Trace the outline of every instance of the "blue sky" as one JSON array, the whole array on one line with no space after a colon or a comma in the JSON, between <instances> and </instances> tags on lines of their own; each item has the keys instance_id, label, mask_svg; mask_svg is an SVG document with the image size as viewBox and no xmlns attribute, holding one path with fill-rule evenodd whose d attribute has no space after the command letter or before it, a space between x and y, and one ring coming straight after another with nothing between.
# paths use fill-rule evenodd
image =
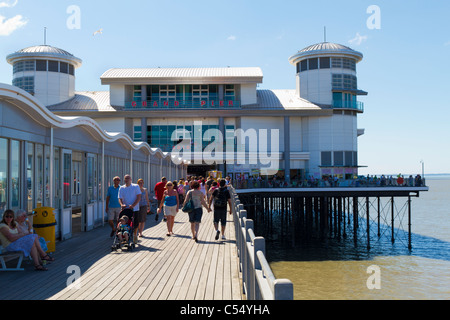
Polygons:
<instances>
[{"instance_id":1,"label":"blue sky","mask_svg":"<svg viewBox=\"0 0 450 320\"><path fill-rule=\"evenodd\" d=\"M190 67L257 66L262 68L264 77L261 89L293 89L295 85L295 68L289 64L288 58L297 51L309 45L323 41L323 27L327 28L327 41L347 45L364 54L364 60L357 65L358 86L370 94L359 98L365 105L365 112L358 116L358 128L365 128L365 134L359 137L359 163L369 167L360 169L360 174L395 173L413 174L421 172L421 159L425 165L425 173L450 173L450 2L443 0L429 1L333 0L303 1L299 0L259 1L233 0L222 1L142 0L116 1L54 0L0 0L0 57L29 46L43 44L43 29L47 26L47 44L67 50L84 61L77 73L76 91L108 90L100 84L100 75L111 67ZM371 4L380 8L380 29L369 29L366 22L373 15L366 11ZM0 82L11 83L12 68L3 57L0 61ZM79 8L79 19L74 20L74 11L68 10L73 4ZM67 21L80 23L74 29L67 26ZM100 28L102 33L93 35Z\"/></svg>"}]
</instances>

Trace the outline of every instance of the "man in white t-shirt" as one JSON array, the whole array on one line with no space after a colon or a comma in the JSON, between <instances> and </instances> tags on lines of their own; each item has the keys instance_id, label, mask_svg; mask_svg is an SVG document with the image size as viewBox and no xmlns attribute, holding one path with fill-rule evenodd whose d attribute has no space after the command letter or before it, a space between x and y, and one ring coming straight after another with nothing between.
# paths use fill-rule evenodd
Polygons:
<instances>
[{"instance_id":1,"label":"man in white t-shirt","mask_svg":"<svg viewBox=\"0 0 450 320\"><path fill-rule=\"evenodd\" d=\"M136 217L139 210L139 204L141 196L140 186L132 183L131 176L128 174L124 176L124 182L126 183L119 188L118 197L121 208L123 210L130 207L133 211L134 217ZM134 232L134 242L137 243L137 230L139 229L133 226Z\"/></svg>"}]
</instances>

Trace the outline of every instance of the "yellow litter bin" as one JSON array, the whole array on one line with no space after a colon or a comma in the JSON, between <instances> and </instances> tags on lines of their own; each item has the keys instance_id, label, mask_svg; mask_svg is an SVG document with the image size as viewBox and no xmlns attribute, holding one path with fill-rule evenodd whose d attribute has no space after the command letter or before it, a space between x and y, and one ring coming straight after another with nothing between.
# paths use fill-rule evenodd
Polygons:
<instances>
[{"instance_id":1,"label":"yellow litter bin","mask_svg":"<svg viewBox=\"0 0 450 320\"><path fill-rule=\"evenodd\" d=\"M56 221L54 212L54 208L48 207L40 207L33 210L33 227L36 233L37 234L45 239L47 243L47 248L48 248L47 252L55 252L55 229Z\"/></svg>"}]
</instances>

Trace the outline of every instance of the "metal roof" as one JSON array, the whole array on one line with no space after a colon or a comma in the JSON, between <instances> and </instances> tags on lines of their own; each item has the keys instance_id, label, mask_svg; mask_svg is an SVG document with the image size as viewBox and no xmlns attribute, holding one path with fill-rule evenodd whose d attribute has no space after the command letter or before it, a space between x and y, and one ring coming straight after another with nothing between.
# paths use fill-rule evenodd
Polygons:
<instances>
[{"instance_id":1,"label":"metal roof","mask_svg":"<svg viewBox=\"0 0 450 320\"><path fill-rule=\"evenodd\" d=\"M47 57L59 59L68 60L74 64L75 64L75 67L80 67L82 60L76 57L72 54L62 49L55 47L47 45L40 45L36 46L32 46L22 49L10 54L6 58L8 63L12 64L16 61L25 58Z\"/></svg>"},{"instance_id":2,"label":"metal roof","mask_svg":"<svg viewBox=\"0 0 450 320\"><path fill-rule=\"evenodd\" d=\"M321 107L311 102L301 98L297 95L295 90L282 90L267 90L257 90L257 104L243 105L241 110L278 110L282 111L297 110L309 111L322 109ZM61 103L46 107L53 112L71 112L80 113L84 111L113 112L119 111L116 108L110 105L110 95L109 91L91 91L86 92L77 92L73 98ZM147 111L161 111L158 109L148 108ZM211 111L208 112L214 112L219 110Z\"/></svg>"},{"instance_id":3,"label":"metal roof","mask_svg":"<svg viewBox=\"0 0 450 320\"><path fill-rule=\"evenodd\" d=\"M110 104L110 98L109 91L89 91L87 92L76 92L74 97L66 101L53 105L47 107L50 111L54 112L61 111L116 111Z\"/></svg>"},{"instance_id":4,"label":"metal roof","mask_svg":"<svg viewBox=\"0 0 450 320\"><path fill-rule=\"evenodd\" d=\"M307 100L301 98L296 94L296 90L290 89L280 89L278 90L257 90L257 104L247 105L242 106L243 109L262 110L320 110L321 108L313 103Z\"/></svg>"},{"instance_id":5,"label":"metal roof","mask_svg":"<svg viewBox=\"0 0 450 320\"><path fill-rule=\"evenodd\" d=\"M206 82L210 83L215 80L224 83L231 79L246 82L252 82L261 83L263 75L262 70L258 67L225 67L221 68L132 68L126 69L114 68L108 70L101 75L102 84L114 83L139 80L149 84L156 80L160 85L165 80L170 80L172 84L176 80L181 83L188 80L190 81L195 80L198 82Z\"/></svg>"},{"instance_id":6,"label":"metal roof","mask_svg":"<svg viewBox=\"0 0 450 320\"><path fill-rule=\"evenodd\" d=\"M307 57L314 56L349 56L353 58L358 62L362 60L363 56L360 52L354 50L349 47L340 44L327 42L320 43L314 44L300 50L289 58L289 63L294 64Z\"/></svg>"}]
</instances>

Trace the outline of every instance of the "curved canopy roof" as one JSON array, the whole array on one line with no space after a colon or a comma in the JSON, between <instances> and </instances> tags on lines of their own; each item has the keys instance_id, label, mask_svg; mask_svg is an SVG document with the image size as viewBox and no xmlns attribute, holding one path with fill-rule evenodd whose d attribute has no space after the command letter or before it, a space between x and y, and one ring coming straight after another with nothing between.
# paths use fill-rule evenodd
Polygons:
<instances>
[{"instance_id":1,"label":"curved canopy roof","mask_svg":"<svg viewBox=\"0 0 450 320\"><path fill-rule=\"evenodd\" d=\"M310 57L323 56L342 56L349 57L355 59L357 63L362 60L363 54L348 47L340 44L327 42L323 42L321 43L313 44L299 51L295 54L290 57L288 61L292 64L295 64L300 61Z\"/></svg>"},{"instance_id":2,"label":"curved canopy roof","mask_svg":"<svg viewBox=\"0 0 450 320\"><path fill-rule=\"evenodd\" d=\"M82 65L82 60L76 57L72 54L62 49L55 47L47 45L38 45L36 46L31 46L17 51L13 53L8 55L6 59L8 63L12 64L16 61L26 58L53 58L59 60L64 60L69 62L73 64L76 68Z\"/></svg>"}]
</instances>

